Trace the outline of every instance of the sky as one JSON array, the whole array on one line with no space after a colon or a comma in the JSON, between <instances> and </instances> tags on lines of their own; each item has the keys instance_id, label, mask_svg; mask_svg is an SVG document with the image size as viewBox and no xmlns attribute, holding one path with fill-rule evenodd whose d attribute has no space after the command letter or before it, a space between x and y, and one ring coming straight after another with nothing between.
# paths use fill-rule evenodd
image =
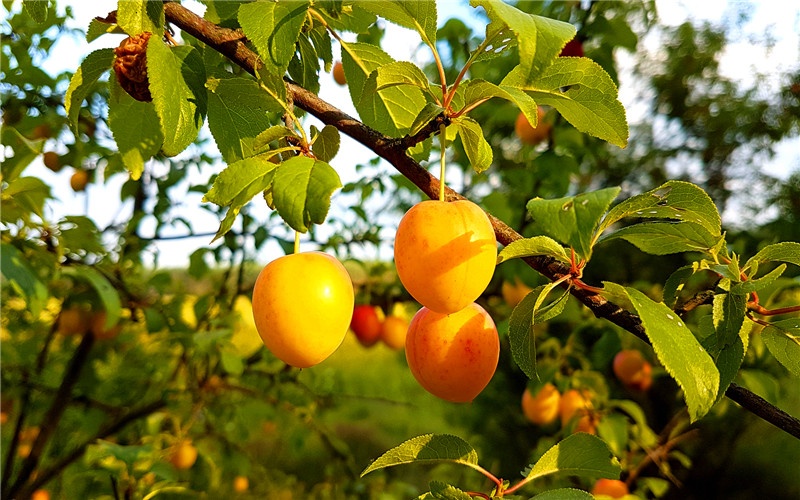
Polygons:
<instances>
[{"instance_id":1,"label":"sky","mask_svg":"<svg viewBox=\"0 0 800 500\"><path fill-rule=\"evenodd\" d=\"M778 8L774 2L750 2L718 0L656 0L661 23L673 26L689 20L696 22L708 21L713 22L736 18L738 12L746 8L751 20L736 33L738 38L728 46L720 61L722 74L747 82L757 73L773 74L797 65L800 58L800 0L783 0ZM61 201L51 204L51 216L54 221L66 214L90 214L101 228L125 216L131 207L119 206L119 188L126 179L122 176L115 176L105 185L95 183L89 187L88 194L73 193L69 187L69 168L55 175L37 161L25 174L39 176L54 187L54 195ZM116 46L122 37L104 36L89 45L81 38L63 38L42 66L48 72L74 70L88 53L99 48ZM355 165L369 161L374 155L364 147L343 135L340 153L331 163L338 171L343 183L357 179ZM158 242L159 266L185 266L192 251L209 244L209 237ZM417 54L418 40L406 30L388 24L384 47L397 60L414 60L428 55ZM85 28L94 16L106 14L116 8L116 0L74 0L57 2L60 7L70 6L73 10L75 27ZM183 198L176 215L190 218L197 233L215 232L220 222L212 214L200 208L200 195ZM800 140L783 144L778 150L778 157L764 169L773 175L788 176L790 169L800 166ZM320 97L352 115L357 116L346 88L336 85L330 76L323 74ZM450 17L468 17L472 11L467 2L447 0L439 2L440 24ZM620 88L620 99L626 107L630 122L636 121L635 92L623 83ZM750 42L751 37L761 37L766 31L775 39L775 44L768 54ZM283 253L275 243L259 255L259 260L266 262ZM200 14L205 7L196 0L186 0L182 4ZM185 227L178 227L171 231L162 231L162 235L186 233ZM263 202L255 201L257 212L269 210ZM643 40L648 50L657 50L653 40ZM312 116L305 128L311 124L320 125ZM336 194L331 209L336 210ZM17 0L13 9L17 9L21 2ZM386 258L385 252L379 256Z\"/></svg>"}]
</instances>

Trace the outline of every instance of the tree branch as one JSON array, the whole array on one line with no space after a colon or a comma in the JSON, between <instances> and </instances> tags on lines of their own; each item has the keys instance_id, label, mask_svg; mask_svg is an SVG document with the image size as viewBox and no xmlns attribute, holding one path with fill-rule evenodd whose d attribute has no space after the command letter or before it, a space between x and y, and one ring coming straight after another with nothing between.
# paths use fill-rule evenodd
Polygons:
<instances>
[{"instance_id":1,"label":"tree branch","mask_svg":"<svg viewBox=\"0 0 800 500\"><path fill-rule=\"evenodd\" d=\"M438 199L439 181L407 154L408 147L434 134L444 117L439 117L414 136L395 139L383 135L321 99L315 94L291 82L287 82L287 89L292 95L294 104L354 139L387 161L432 199ZM166 20L213 48L250 73L255 74L261 63L258 55L247 47L240 31L217 26L176 3L167 0L164 5ZM638 316L596 294L573 286L570 292L599 318L605 318L648 343L648 339ZM800 421L765 401L746 389L737 386L733 399L743 407L785 431L800 439ZM570 267L549 257L539 256L523 259L529 266L552 281L570 273ZM520 234L496 217L488 214L495 231L497 241L505 246L522 238ZM446 199L450 201L465 198L450 188L446 188Z\"/></svg>"}]
</instances>

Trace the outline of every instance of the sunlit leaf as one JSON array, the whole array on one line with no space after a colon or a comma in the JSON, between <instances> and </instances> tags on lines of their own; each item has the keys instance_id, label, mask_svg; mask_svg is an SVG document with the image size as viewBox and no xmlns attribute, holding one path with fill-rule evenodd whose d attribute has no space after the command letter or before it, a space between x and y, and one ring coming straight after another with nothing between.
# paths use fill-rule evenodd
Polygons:
<instances>
[{"instance_id":1,"label":"sunlit leaf","mask_svg":"<svg viewBox=\"0 0 800 500\"><path fill-rule=\"evenodd\" d=\"M411 439L387 451L373 462L361 473L361 477L375 470L402 464L415 463L452 462L470 466L476 465L478 461L477 452L465 441L457 436L447 435L426 434Z\"/></svg>"},{"instance_id":2,"label":"sunlit leaf","mask_svg":"<svg viewBox=\"0 0 800 500\"><path fill-rule=\"evenodd\" d=\"M563 246L551 238L544 236L536 236L522 239L512 242L501 250L498 255L498 265L501 263L511 259L543 255L551 257L565 263L569 263L569 257Z\"/></svg>"},{"instance_id":3,"label":"sunlit leaf","mask_svg":"<svg viewBox=\"0 0 800 500\"><path fill-rule=\"evenodd\" d=\"M256 48L264 64L265 69L274 75L282 77L295 53L295 44L298 40L302 27L307 15L309 3L305 1L294 1L290 2L255 2L244 4L239 7L238 19L244 33Z\"/></svg>"},{"instance_id":4,"label":"sunlit leaf","mask_svg":"<svg viewBox=\"0 0 800 500\"><path fill-rule=\"evenodd\" d=\"M551 474L560 473L576 476L598 477L615 479L619 477L621 470L619 462L603 440L593 435L585 433L577 433L569 436L551 448L524 474L526 478L535 479Z\"/></svg>"},{"instance_id":5,"label":"sunlit leaf","mask_svg":"<svg viewBox=\"0 0 800 500\"><path fill-rule=\"evenodd\" d=\"M97 50L91 53L82 61L80 66L73 76L65 95L64 99L67 117L74 133L78 135L78 115L84 101L102 75L111 68L114 57L113 49L108 48Z\"/></svg>"},{"instance_id":6,"label":"sunlit leaf","mask_svg":"<svg viewBox=\"0 0 800 500\"><path fill-rule=\"evenodd\" d=\"M313 140L312 150L315 156L320 160L325 162L329 162L335 157L339 150L340 142L340 135L338 129L330 125L325 125L321 131L316 131L316 127L312 127L312 142Z\"/></svg>"},{"instance_id":7,"label":"sunlit leaf","mask_svg":"<svg viewBox=\"0 0 800 500\"><path fill-rule=\"evenodd\" d=\"M485 137L483 133L483 129L478 122L467 116L462 116L453 120L452 124L457 130L471 167L477 173L481 173L490 167L493 159L492 149Z\"/></svg>"},{"instance_id":8,"label":"sunlit leaf","mask_svg":"<svg viewBox=\"0 0 800 500\"><path fill-rule=\"evenodd\" d=\"M0 269L5 283L9 284L20 296L25 299L32 314L38 316L46 303L48 294L47 288L39 279L22 252L12 245L7 243L0 243Z\"/></svg>"},{"instance_id":9,"label":"sunlit leaf","mask_svg":"<svg viewBox=\"0 0 800 500\"><path fill-rule=\"evenodd\" d=\"M273 182L273 198L276 209L287 224L297 231L306 232L312 224L321 224L327 216L331 198L334 191L341 187L341 182L335 170L325 162L302 156L296 156L282 163L276 171Z\"/></svg>"},{"instance_id":10,"label":"sunlit leaf","mask_svg":"<svg viewBox=\"0 0 800 500\"><path fill-rule=\"evenodd\" d=\"M360 7L389 21L404 27L417 31L425 43L430 46L436 42L437 24L437 13L435 0L417 0L413 1L397 0L372 0L361 3Z\"/></svg>"},{"instance_id":11,"label":"sunlit leaf","mask_svg":"<svg viewBox=\"0 0 800 500\"><path fill-rule=\"evenodd\" d=\"M118 24L127 34L132 36L137 35L143 32L149 32L155 34L159 38L164 28L165 18L163 6L163 2L156 2L149 0L127 0L118 2L116 19Z\"/></svg>"},{"instance_id":12,"label":"sunlit leaf","mask_svg":"<svg viewBox=\"0 0 800 500\"><path fill-rule=\"evenodd\" d=\"M129 172L133 180L138 180L143 172L145 162L151 158L159 152L164 141L159 119L153 103L139 101L130 96L117 82L116 76L112 73L109 85L110 89L108 119L111 130L124 165Z\"/></svg>"},{"instance_id":13,"label":"sunlit leaf","mask_svg":"<svg viewBox=\"0 0 800 500\"><path fill-rule=\"evenodd\" d=\"M791 319L773 322L770 326L764 329L761 334L765 344L774 357L796 377L800 377L800 319Z\"/></svg>"}]
</instances>

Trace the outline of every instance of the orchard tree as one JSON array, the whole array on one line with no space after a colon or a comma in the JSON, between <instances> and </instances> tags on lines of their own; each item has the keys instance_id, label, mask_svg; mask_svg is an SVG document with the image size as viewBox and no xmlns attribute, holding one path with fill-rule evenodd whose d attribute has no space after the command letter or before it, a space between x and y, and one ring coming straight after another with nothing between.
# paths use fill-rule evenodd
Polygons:
<instances>
[{"instance_id":1,"label":"orchard tree","mask_svg":"<svg viewBox=\"0 0 800 500\"><path fill-rule=\"evenodd\" d=\"M2 209L3 335L3 497L23 498L53 490L68 496L141 496L200 492L348 498L387 495L427 498L591 498L595 495L668 496L692 467L691 445L708 432L703 422L743 421L728 399L800 441L800 421L774 404L780 382L796 386L800 360L798 282L800 242L763 240L740 249L723 228L720 211L729 197L723 181L736 149L769 145L796 130L797 92L784 95L778 114L765 101L753 104L750 114L764 127L748 128L733 118L732 83L678 90L669 78L685 68L696 80L710 64L679 64L676 56L652 73L659 106L691 136L708 174L705 186L667 177L621 199L621 182L630 176L647 185L642 172L619 169L631 157L658 164L668 147L633 144L617 85L616 49L636 49L634 26L652 26L656 14L649 4L471 1L485 25L475 32L456 18L440 24L446 2L381 0L337 2L206 2L202 17L177 2L121 0L115 12L98 12L86 31L87 40L115 37L119 45L91 52L71 75L49 76L36 66L65 22L53 3L27 0L10 18L4 39ZM471 440L446 432L424 433L359 461L354 433L336 432L322 422L322 410L347 406L324 389L338 377L323 368L362 315L368 311L373 323L365 350L381 339L394 349L423 389L448 402ZM224 168L191 189L221 221L211 243L193 253L185 273L147 266L148 249L166 227L193 224L177 215L174 191L196 170L215 165L214 144ZM85 215L49 220L50 186L25 171L38 158L54 172L70 166L73 191L124 175L120 198L132 204L133 216L101 229ZM296 417L326 456L325 481L305 490L260 452L280 413ZM329 253L302 251L308 239L346 258L353 244L381 244L367 208L374 192L389 193L398 207L408 208L391 240L395 262L369 265L364 279ZM379 176L343 186L333 162L343 133L361 144L399 172L390 181ZM381 46L386 22L411 30L430 62L395 61ZM365 229L338 230L325 242L316 226L326 226L338 189L361 196L352 208ZM436 468L426 490L383 468L414 463L453 463L478 472L471 477ZM323 74L333 71L338 84L347 86L358 119L318 97ZM675 40L703 40L708 52L689 52L677 42L666 51L713 62L714 34L684 25ZM254 271L253 256L272 240L288 254ZM623 284L612 269L633 247L640 265ZM422 306L414 316L390 305L413 300ZM459 170L462 194L448 187L445 177ZM523 267L539 273L527 284L517 279ZM665 278L647 284L649 266Z\"/></svg>"}]
</instances>

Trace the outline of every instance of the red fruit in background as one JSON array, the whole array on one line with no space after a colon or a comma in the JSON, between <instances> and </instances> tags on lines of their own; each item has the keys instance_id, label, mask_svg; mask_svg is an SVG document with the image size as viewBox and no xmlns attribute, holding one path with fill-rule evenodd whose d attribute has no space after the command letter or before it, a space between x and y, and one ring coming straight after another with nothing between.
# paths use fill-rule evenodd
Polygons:
<instances>
[{"instance_id":1,"label":"red fruit in background","mask_svg":"<svg viewBox=\"0 0 800 500\"><path fill-rule=\"evenodd\" d=\"M642 354L637 350L632 349L619 351L613 361L613 371L617 378L628 388L640 391L645 391L649 389L652 383L652 367L649 362L645 360Z\"/></svg>"},{"instance_id":2,"label":"red fruit in background","mask_svg":"<svg viewBox=\"0 0 800 500\"><path fill-rule=\"evenodd\" d=\"M582 42L576 38L574 38L565 45L560 54L561 57L584 57L584 52Z\"/></svg>"},{"instance_id":3,"label":"red fruit in background","mask_svg":"<svg viewBox=\"0 0 800 500\"><path fill-rule=\"evenodd\" d=\"M354 308L351 324L351 328L361 344L367 347L374 345L380 338L382 327L380 319L374 306L368 305L359 305Z\"/></svg>"},{"instance_id":4,"label":"red fruit in background","mask_svg":"<svg viewBox=\"0 0 800 500\"><path fill-rule=\"evenodd\" d=\"M621 498L628 494L629 492L627 484L619 480L609 479L602 478L597 481L594 486L591 493L596 496L600 496L601 495L613 498Z\"/></svg>"}]
</instances>

